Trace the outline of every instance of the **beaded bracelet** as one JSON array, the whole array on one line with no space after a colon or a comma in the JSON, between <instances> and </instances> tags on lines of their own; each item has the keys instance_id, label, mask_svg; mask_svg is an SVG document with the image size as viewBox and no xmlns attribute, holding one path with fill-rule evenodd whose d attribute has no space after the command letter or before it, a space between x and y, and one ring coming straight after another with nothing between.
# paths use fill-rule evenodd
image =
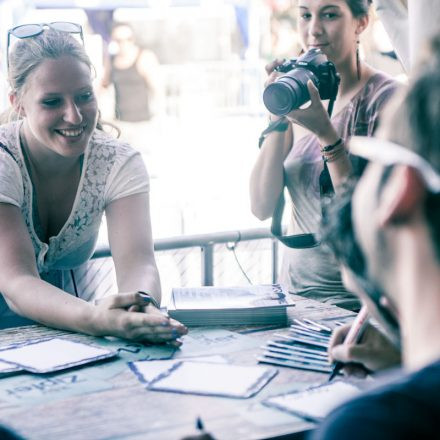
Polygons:
<instances>
[{"instance_id":1,"label":"beaded bracelet","mask_svg":"<svg viewBox=\"0 0 440 440\"><path fill-rule=\"evenodd\" d=\"M339 159L343 156L346 156L347 152L346 152L345 148L340 148L336 150L333 150L330 154L328 153L324 154L323 157L324 162L333 162Z\"/></svg>"},{"instance_id":2,"label":"beaded bracelet","mask_svg":"<svg viewBox=\"0 0 440 440\"><path fill-rule=\"evenodd\" d=\"M343 143L343 139L340 139L335 143L322 148L321 151L324 162L333 162L339 159L347 153Z\"/></svg>"}]
</instances>

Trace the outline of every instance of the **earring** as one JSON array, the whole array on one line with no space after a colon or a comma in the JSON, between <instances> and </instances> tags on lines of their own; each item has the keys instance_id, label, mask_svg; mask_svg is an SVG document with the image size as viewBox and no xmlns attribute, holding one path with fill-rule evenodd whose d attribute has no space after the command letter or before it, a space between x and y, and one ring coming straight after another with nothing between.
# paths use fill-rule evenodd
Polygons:
<instances>
[{"instance_id":1,"label":"earring","mask_svg":"<svg viewBox=\"0 0 440 440\"><path fill-rule=\"evenodd\" d=\"M357 40L356 45L356 61L357 77L359 81L361 78L361 67L360 62L359 45L359 40Z\"/></svg>"}]
</instances>

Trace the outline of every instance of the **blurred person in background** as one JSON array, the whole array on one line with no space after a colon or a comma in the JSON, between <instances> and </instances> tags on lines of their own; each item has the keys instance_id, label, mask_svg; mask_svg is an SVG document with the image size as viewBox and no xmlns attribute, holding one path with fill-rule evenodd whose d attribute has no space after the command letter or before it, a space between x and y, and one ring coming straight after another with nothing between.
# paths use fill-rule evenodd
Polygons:
<instances>
[{"instance_id":1,"label":"blurred person in background","mask_svg":"<svg viewBox=\"0 0 440 440\"><path fill-rule=\"evenodd\" d=\"M265 137L251 175L250 184L251 210L261 221L272 217L281 193L287 188L293 205L289 233L302 234L318 231L321 218L321 202L320 179L326 162L332 185L335 189L349 176L358 171L353 168L345 143L354 135L372 136L378 123L381 109L397 87L397 83L385 73L376 70L364 62L359 55L359 38L368 25L370 0L298 0L299 33L303 51L318 47L333 62L341 79L332 117L329 116L316 88L310 81L308 87L311 100L310 106L287 113L284 123ZM351 309L358 309L359 301L345 289L342 282L338 262L323 245L310 248L284 248L284 257L279 280L288 287L290 292ZM283 62L276 60L267 66L268 77L267 84L274 82L281 74L273 70ZM271 114L270 119L271 123L278 120L278 116Z\"/></svg>"},{"instance_id":2,"label":"blurred person in background","mask_svg":"<svg viewBox=\"0 0 440 440\"><path fill-rule=\"evenodd\" d=\"M111 34L111 41L109 47L110 56L106 59L104 75L102 81L102 86L106 88L113 84L114 90L114 111L115 123L121 130L121 138L130 143L133 147L146 154L151 153L152 138L154 135L151 124L152 119L160 113L163 99L163 86L161 81L159 60L153 51L142 48L137 44L134 32L130 25L123 23L114 24Z\"/></svg>"}]
</instances>

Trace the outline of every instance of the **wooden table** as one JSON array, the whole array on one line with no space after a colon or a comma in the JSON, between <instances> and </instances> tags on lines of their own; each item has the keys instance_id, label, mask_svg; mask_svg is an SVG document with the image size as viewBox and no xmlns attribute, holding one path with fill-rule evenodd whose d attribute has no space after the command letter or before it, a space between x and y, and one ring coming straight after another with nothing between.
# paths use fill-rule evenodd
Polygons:
<instances>
[{"instance_id":1,"label":"wooden table","mask_svg":"<svg viewBox=\"0 0 440 440\"><path fill-rule=\"evenodd\" d=\"M55 330L40 326L25 326L0 331L0 347L22 340L45 336L58 336L105 345L119 350L120 356L116 359L49 375L37 375L22 373L0 377L0 422L12 427L27 439L58 440L130 439L134 440L163 439L177 440L186 435L195 433L195 421L197 416L201 417L207 430L218 439L234 439L298 438L299 434L314 427L302 419L264 406L260 401L269 396L300 389L327 380L325 374L279 367L279 374L259 393L251 399L233 399L148 391L128 368L127 362L135 360L220 354L232 363L256 365L256 357L261 351L261 347L278 329L235 328L221 329L194 329L186 336L184 345L175 354L170 347L148 347L119 340L109 340ZM350 320L355 315L347 310L295 296L296 306L289 309L289 319L307 317L325 322L332 328L335 320Z\"/></svg>"}]
</instances>

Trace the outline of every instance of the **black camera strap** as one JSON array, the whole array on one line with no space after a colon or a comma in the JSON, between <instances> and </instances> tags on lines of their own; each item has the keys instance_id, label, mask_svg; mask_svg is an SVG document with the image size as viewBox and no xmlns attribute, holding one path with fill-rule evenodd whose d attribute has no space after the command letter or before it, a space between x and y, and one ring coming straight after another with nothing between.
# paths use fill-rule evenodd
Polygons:
<instances>
[{"instance_id":1,"label":"black camera strap","mask_svg":"<svg viewBox=\"0 0 440 440\"><path fill-rule=\"evenodd\" d=\"M288 247L301 249L317 247L320 243L316 233L310 233L287 235L283 235L282 226L282 219L285 205L284 190L284 185L278 200L272 217L271 232L278 240ZM324 198L330 197L334 194L334 190L326 162L324 162L324 168L319 177L319 183L321 206L322 208ZM275 131L276 129L271 129L273 124L269 124L260 137L259 147L260 147L265 138L271 131ZM334 103L336 96L330 99L327 110L330 117L332 112ZM285 118L274 121L276 122L284 120ZM277 131L285 131L285 129L283 130L278 129Z\"/></svg>"},{"instance_id":2,"label":"black camera strap","mask_svg":"<svg viewBox=\"0 0 440 440\"><path fill-rule=\"evenodd\" d=\"M267 135L274 131L283 132L287 130L289 126L289 122L287 121L285 117L282 117L277 120L273 121L270 122L268 126L261 134L259 138L258 145L260 149Z\"/></svg>"},{"instance_id":3,"label":"black camera strap","mask_svg":"<svg viewBox=\"0 0 440 440\"><path fill-rule=\"evenodd\" d=\"M278 240L288 247L302 249L316 247L320 245L320 241L317 238L317 233L310 233L287 235L283 235L282 228L282 219L285 205L284 190L283 189L278 200L272 217L271 232ZM331 197L334 193L333 187L326 163L324 163L324 168L320 175L319 181L321 205L324 198Z\"/></svg>"}]
</instances>

